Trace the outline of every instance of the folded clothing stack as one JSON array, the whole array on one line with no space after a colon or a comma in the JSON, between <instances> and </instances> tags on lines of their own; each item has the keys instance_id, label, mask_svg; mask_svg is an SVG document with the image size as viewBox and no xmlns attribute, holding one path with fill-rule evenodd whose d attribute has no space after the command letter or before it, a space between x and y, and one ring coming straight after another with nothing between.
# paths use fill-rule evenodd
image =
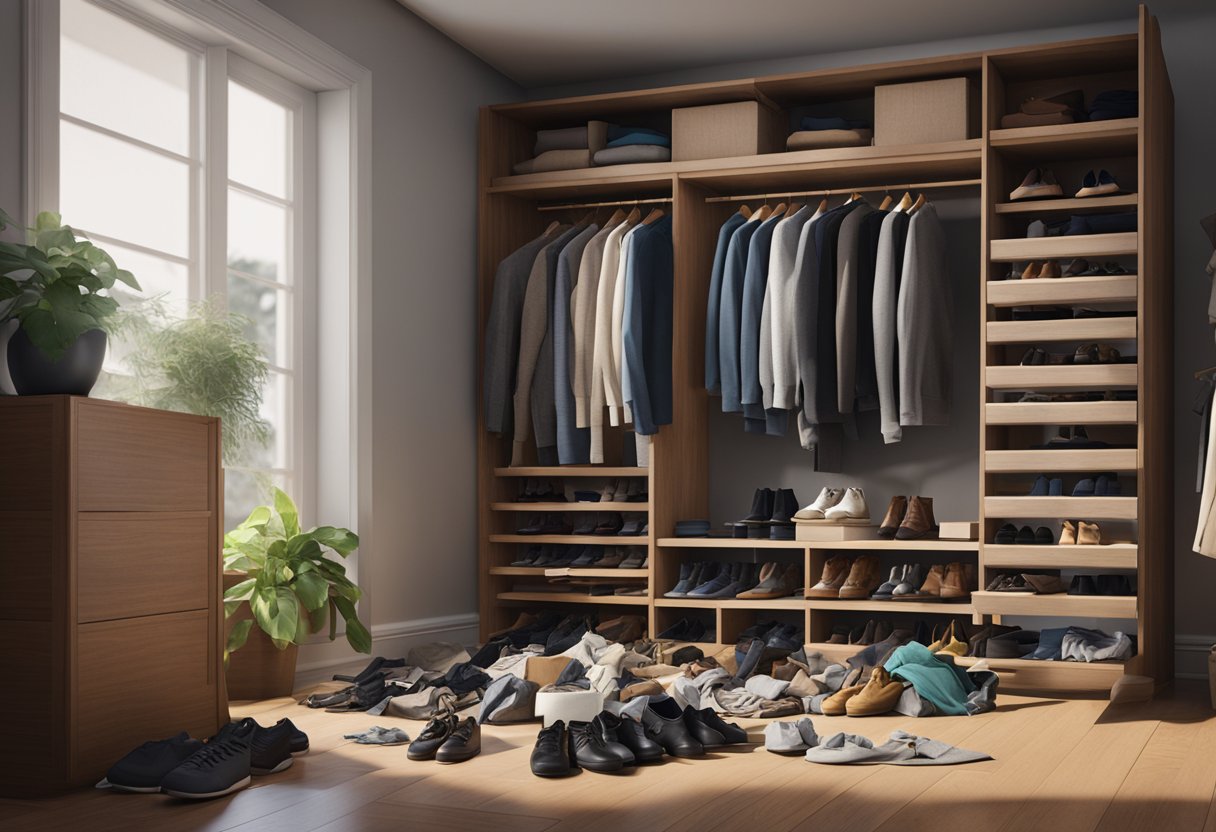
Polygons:
<instances>
[{"instance_id":1,"label":"folded clothing stack","mask_svg":"<svg viewBox=\"0 0 1216 832\"><path fill-rule=\"evenodd\" d=\"M1001 120L1001 128L1015 128L1065 124L1084 121L1096 121L1134 117L1138 115L1138 92L1134 90L1110 90L1099 93L1091 100L1088 113L1084 108L1084 95L1082 90L1073 90L1042 98L1029 98L1023 101L1018 112L1004 115Z\"/></svg>"},{"instance_id":2,"label":"folded clothing stack","mask_svg":"<svg viewBox=\"0 0 1216 832\"><path fill-rule=\"evenodd\" d=\"M1134 212L1128 212L1101 214L1073 215L1067 220L1050 221L1036 220L1028 224L1027 238L1047 237L1129 232L1138 230L1138 214Z\"/></svg>"},{"instance_id":3,"label":"folded clothing stack","mask_svg":"<svg viewBox=\"0 0 1216 832\"><path fill-rule=\"evenodd\" d=\"M801 119L798 130L790 135L787 140L787 151L870 145L873 140L873 131L869 122L836 116L824 117L807 116Z\"/></svg>"},{"instance_id":4,"label":"folded clothing stack","mask_svg":"<svg viewBox=\"0 0 1216 832\"><path fill-rule=\"evenodd\" d=\"M596 128L597 122L590 122L587 126L542 130L538 130L534 151L535 157L518 163L513 166L513 172L518 175L563 170L587 168L592 165L591 134Z\"/></svg>"},{"instance_id":5,"label":"folded clothing stack","mask_svg":"<svg viewBox=\"0 0 1216 832\"><path fill-rule=\"evenodd\" d=\"M704 537L708 536L710 528L710 523L708 520L696 519L690 520L680 520L676 522L675 533L675 537Z\"/></svg>"},{"instance_id":6,"label":"folded clothing stack","mask_svg":"<svg viewBox=\"0 0 1216 832\"><path fill-rule=\"evenodd\" d=\"M648 128L607 125L607 146L593 154L593 164L600 166L635 163L656 162L666 162L671 160L671 139L667 134Z\"/></svg>"},{"instance_id":7,"label":"folded clothing stack","mask_svg":"<svg viewBox=\"0 0 1216 832\"><path fill-rule=\"evenodd\" d=\"M1134 90L1110 90L1099 93L1090 103L1089 120L1095 121L1136 117L1138 113L1138 92Z\"/></svg>"}]
</instances>

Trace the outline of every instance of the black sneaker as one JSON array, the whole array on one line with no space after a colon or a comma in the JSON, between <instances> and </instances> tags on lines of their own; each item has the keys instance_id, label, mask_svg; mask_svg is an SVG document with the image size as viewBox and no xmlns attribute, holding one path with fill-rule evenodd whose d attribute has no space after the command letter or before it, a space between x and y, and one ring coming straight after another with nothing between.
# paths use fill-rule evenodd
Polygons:
<instances>
[{"instance_id":1,"label":"black sneaker","mask_svg":"<svg viewBox=\"0 0 1216 832\"><path fill-rule=\"evenodd\" d=\"M254 723L255 727L251 749L251 775L262 776L280 772L290 767L294 761L291 749L297 729L288 721L282 720L268 729Z\"/></svg>"},{"instance_id":2,"label":"black sneaker","mask_svg":"<svg viewBox=\"0 0 1216 832\"><path fill-rule=\"evenodd\" d=\"M161 783L165 776L198 751L204 747L204 743L183 732L169 739L144 743L129 753L111 767L98 787L138 793L158 793L161 789Z\"/></svg>"},{"instance_id":3,"label":"black sneaker","mask_svg":"<svg viewBox=\"0 0 1216 832\"><path fill-rule=\"evenodd\" d=\"M308 753L310 747L309 736L293 724L289 718L283 718L271 728L278 728L278 726L285 724L290 732L290 752L292 756L300 756Z\"/></svg>"},{"instance_id":4,"label":"black sneaker","mask_svg":"<svg viewBox=\"0 0 1216 832\"><path fill-rule=\"evenodd\" d=\"M161 791L171 796L186 799L206 799L226 795L247 787L251 780L251 750L257 724L248 719L227 726L202 748L166 775L161 782Z\"/></svg>"}]
</instances>

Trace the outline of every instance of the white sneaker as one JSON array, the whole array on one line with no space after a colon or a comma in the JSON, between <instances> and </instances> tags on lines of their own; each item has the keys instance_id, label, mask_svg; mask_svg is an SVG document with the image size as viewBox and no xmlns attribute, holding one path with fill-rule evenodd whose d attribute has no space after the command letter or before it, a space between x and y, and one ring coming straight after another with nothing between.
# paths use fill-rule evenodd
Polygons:
<instances>
[{"instance_id":1,"label":"white sneaker","mask_svg":"<svg viewBox=\"0 0 1216 832\"><path fill-rule=\"evenodd\" d=\"M824 513L825 518L829 520L844 520L869 519L870 515L862 488L851 487L846 489L844 494L837 504L827 509Z\"/></svg>"},{"instance_id":2,"label":"white sneaker","mask_svg":"<svg viewBox=\"0 0 1216 832\"><path fill-rule=\"evenodd\" d=\"M794 520L820 520L825 518L825 512L839 503L845 494L845 489L824 487L813 502L797 512L794 516Z\"/></svg>"}]
</instances>

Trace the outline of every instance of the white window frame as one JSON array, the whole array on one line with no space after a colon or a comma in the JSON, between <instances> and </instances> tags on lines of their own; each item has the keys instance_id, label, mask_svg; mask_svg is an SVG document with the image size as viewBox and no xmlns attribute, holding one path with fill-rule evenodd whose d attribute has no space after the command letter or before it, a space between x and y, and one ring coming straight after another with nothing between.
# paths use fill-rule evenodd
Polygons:
<instances>
[{"instance_id":1,"label":"white window frame","mask_svg":"<svg viewBox=\"0 0 1216 832\"><path fill-rule=\"evenodd\" d=\"M372 533L372 457L371 126L371 71L255 0L90 0L204 54L197 119L210 112L214 121L204 130L203 175L223 180L199 183L193 208L200 241L198 279L206 289L227 278L226 224L228 199L203 199L207 192L227 195L226 105L229 64L259 84L277 76L316 94L312 117L317 140L294 155L293 164L311 166L317 175L302 178L314 190L299 197L307 212L297 211L294 243L315 237L315 250L306 254L293 245L308 302L296 302L297 327L312 327L319 337L294 357L297 367L316 366L304 400L305 430L294 432L302 444L294 460L300 481L314 484L305 518L348 527L360 533L361 549L346 564L354 579L374 560L376 548ZM57 210L59 187L59 68L60 6L58 0L24 0L25 90L25 169L23 211L28 222L39 210ZM300 671L336 662L350 650L341 641L332 646L310 645ZM366 581L359 614L370 623L376 588ZM316 312L323 305L328 319L344 325L316 327ZM320 389L334 391L322 399Z\"/></svg>"}]
</instances>

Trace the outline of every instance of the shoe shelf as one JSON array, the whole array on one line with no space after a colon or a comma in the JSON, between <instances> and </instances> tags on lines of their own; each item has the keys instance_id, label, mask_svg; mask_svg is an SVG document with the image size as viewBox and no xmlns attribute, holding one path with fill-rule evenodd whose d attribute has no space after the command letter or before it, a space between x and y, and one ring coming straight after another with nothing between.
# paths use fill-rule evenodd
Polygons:
<instances>
[{"instance_id":1,"label":"shoe shelf","mask_svg":"<svg viewBox=\"0 0 1216 832\"><path fill-rule=\"evenodd\" d=\"M1029 390L1084 388L1136 388L1139 368L1134 364L1093 364L1089 365L990 366L986 368L985 380L988 387L996 389Z\"/></svg>"},{"instance_id":2,"label":"shoe shelf","mask_svg":"<svg viewBox=\"0 0 1216 832\"><path fill-rule=\"evenodd\" d=\"M991 261L1006 262L1071 258L1100 258L1138 254L1138 232L1110 233L1030 238L996 239L990 241ZM1059 278L1052 281L1072 280L1077 278Z\"/></svg>"},{"instance_id":3,"label":"shoe shelf","mask_svg":"<svg viewBox=\"0 0 1216 832\"><path fill-rule=\"evenodd\" d=\"M592 545L611 545L644 546L648 544L647 535L635 536L601 535L530 535L508 534L493 534L488 537L490 543L514 543Z\"/></svg>"},{"instance_id":4,"label":"shoe shelf","mask_svg":"<svg viewBox=\"0 0 1216 832\"><path fill-rule=\"evenodd\" d=\"M1138 500L1135 496L1050 497L1003 496L986 496L984 500L984 516L991 519L1032 518L1068 518L1077 519L1136 520L1138 516Z\"/></svg>"},{"instance_id":5,"label":"shoe shelf","mask_svg":"<svg viewBox=\"0 0 1216 832\"><path fill-rule=\"evenodd\" d=\"M1137 451L1133 449L1115 449L1037 450L994 450L985 452L985 470L991 473L1013 473L1017 472L1036 473L1041 471L1056 472L1134 472L1137 468Z\"/></svg>"},{"instance_id":6,"label":"shoe shelf","mask_svg":"<svg viewBox=\"0 0 1216 832\"><path fill-rule=\"evenodd\" d=\"M881 539L838 541L777 541L762 539L749 540L728 538L659 538L656 545L660 548L686 548L707 549L711 548L744 549L753 548L828 551L966 551L978 551L979 544L975 541L947 540L893 540Z\"/></svg>"},{"instance_id":7,"label":"shoe shelf","mask_svg":"<svg viewBox=\"0 0 1216 832\"><path fill-rule=\"evenodd\" d=\"M569 512L648 512L650 508L650 502L567 502L563 503L513 502L499 502L490 504L493 511L516 512L548 512L552 513Z\"/></svg>"},{"instance_id":8,"label":"shoe shelf","mask_svg":"<svg viewBox=\"0 0 1216 832\"><path fill-rule=\"evenodd\" d=\"M805 603L812 610L851 611L899 613L934 614L944 615L971 616L977 611L972 604L955 602L905 601L848 600L836 599L808 598Z\"/></svg>"},{"instance_id":9,"label":"shoe shelf","mask_svg":"<svg viewBox=\"0 0 1216 832\"><path fill-rule=\"evenodd\" d=\"M985 408L985 420L988 425L1128 425L1137 423L1137 401L1097 401L1093 402L1032 402L986 403Z\"/></svg>"},{"instance_id":10,"label":"shoe shelf","mask_svg":"<svg viewBox=\"0 0 1216 832\"><path fill-rule=\"evenodd\" d=\"M498 467L493 470L496 477L528 477L551 478L589 477L609 478L620 477L648 476L649 469L643 467L579 466L562 466L534 467Z\"/></svg>"},{"instance_id":11,"label":"shoe shelf","mask_svg":"<svg viewBox=\"0 0 1216 832\"><path fill-rule=\"evenodd\" d=\"M646 596L591 595L584 593L534 592L503 592L496 595L498 601L513 602L535 602L597 604L647 607L650 604Z\"/></svg>"},{"instance_id":12,"label":"shoe shelf","mask_svg":"<svg viewBox=\"0 0 1216 832\"><path fill-rule=\"evenodd\" d=\"M997 280L987 282L987 302L994 306L1054 305L1134 302L1137 298L1137 275L1103 275L1097 276ZM1057 325L1068 323L1070 318L1044 321L1015 321L1009 323L1018 325L1033 324L1046 324ZM1135 318L1125 318L1134 322Z\"/></svg>"},{"instance_id":13,"label":"shoe shelf","mask_svg":"<svg viewBox=\"0 0 1216 832\"><path fill-rule=\"evenodd\" d=\"M1139 119L1127 118L1057 125L991 129L987 138L990 147L1000 150L1002 155L1008 158L1042 160L1062 160L1070 158L1095 158L1135 154L1137 150Z\"/></svg>"},{"instance_id":14,"label":"shoe shelf","mask_svg":"<svg viewBox=\"0 0 1216 832\"><path fill-rule=\"evenodd\" d=\"M984 563L986 567L996 569L1058 569L1067 568L1090 569L1136 569L1139 549L1137 543L1122 544L1088 545L1004 545L992 544L984 546Z\"/></svg>"},{"instance_id":15,"label":"shoe shelf","mask_svg":"<svg viewBox=\"0 0 1216 832\"><path fill-rule=\"evenodd\" d=\"M509 576L556 577L548 574L559 568L565 574L572 578L583 578L587 577L604 578L637 579L647 579L649 575L649 569L588 568L566 567L520 567L507 566L503 567L491 567L488 573L492 575Z\"/></svg>"},{"instance_id":16,"label":"shoe shelf","mask_svg":"<svg viewBox=\"0 0 1216 832\"><path fill-rule=\"evenodd\" d=\"M791 596L786 598L749 600L736 598L714 599L672 598L657 597L654 602L655 607L680 608L723 609L785 610L806 611L809 607L807 601L803 598Z\"/></svg>"},{"instance_id":17,"label":"shoe shelf","mask_svg":"<svg viewBox=\"0 0 1216 832\"><path fill-rule=\"evenodd\" d=\"M1137 320L1130 317L1099 317L1033 321L993 321L986 324L988 344L1038 344L1069 341L1090 342L1129 340L1137 338Z\"/></svg>"},{"instance_id":18,"label":"shoe shelf","mask_svg":"<svg viewBox=\"0 0 1216 832\"><path fill-rule=\"evenodd\" d=\"M1137 617L1137 598L1133 596L1077 596L1061 593L1044 595L998 592L977 591L972 593L972 603L976 612L987 615L1013 615L1133 619Z\"/></svg>"},{"instance_id":19,"label":"shoe shelf","mask_svg":"<svg viewBox=\"0 0 1216 832\"><path fill-rule=\"evenodd\" d=\"M1028 213L1038 215L1046 213L1092 213L1110 211L1126 211L1134 209L1138 206L1139 196L1135 193L1082 198L1065 198L1026 200L994 204L995 214L1013 214Z\"/></svg>"},{"instance_id":20,"label":"shoe shelf","mask_svg":"<svg viewBox=\"0 0 1216 832\"><path fill-rule=\"evenodd\" d=\"M1025 659L994 659L971 657L955 657L956 665L967 667L983 662L1000 677L1000 691L1014 690L1076 692L1107 691L1125 674L1125 664L1121 662L1044 661Z\"/></svg>"},{"instance_id":21,"label":"shoe shelf","mask_svg":"<svg viewBox=\"0 0 1216 832\"><path fill-rule=\"evenodd\" d=\"M805 542L792 540L717 538L692 538L666 537L657 539L656 544L659 548L725 549L771 549L804 550L809 547Z\"/></svg>"}]
</instances>

